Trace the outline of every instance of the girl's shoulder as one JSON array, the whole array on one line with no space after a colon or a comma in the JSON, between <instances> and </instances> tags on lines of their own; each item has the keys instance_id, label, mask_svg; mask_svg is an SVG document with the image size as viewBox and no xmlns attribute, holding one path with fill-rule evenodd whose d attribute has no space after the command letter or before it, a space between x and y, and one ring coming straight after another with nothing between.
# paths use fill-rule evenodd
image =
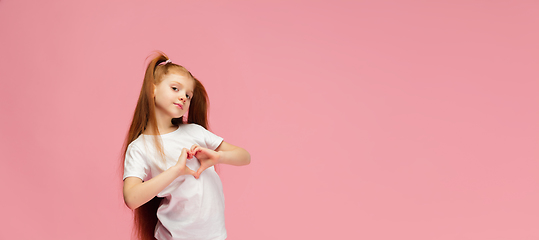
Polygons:
<instances>
[{"instance_id":1,"label":"girl's shoulder","mask_svg":"<svg viewBox=\"0 0 539 240\"><path fill-rule=\"evenodd\" d=\"M145 147L146 143L145 143L147 136L145 136L142 134L139 136L134 140L130 143L128 145L128 150L131 149L138 149L136 150L143 149Z\"/></svg>"}]
</instances>

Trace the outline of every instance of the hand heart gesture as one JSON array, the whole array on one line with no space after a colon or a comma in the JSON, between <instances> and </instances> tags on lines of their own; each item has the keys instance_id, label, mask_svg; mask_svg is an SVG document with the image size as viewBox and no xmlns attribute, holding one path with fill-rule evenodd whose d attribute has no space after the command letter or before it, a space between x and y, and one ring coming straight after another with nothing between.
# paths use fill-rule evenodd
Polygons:
<instances>
[{"instance_id":1,"label":"hand heart gesture","mask_svg":"<svg viewBox=\"0 0 539 240\"><path fill-rule=\"evenodd\" d=\"M200 164L200 166L196 173L193 176L197 179L199 178L201 173L208 168L218 163L220 158L220 154L217 152L210 149L201 147L195 144L191 148L188 153L188 158L192 158L193 156L197 158Z\"/></svg>"}]
</instances>

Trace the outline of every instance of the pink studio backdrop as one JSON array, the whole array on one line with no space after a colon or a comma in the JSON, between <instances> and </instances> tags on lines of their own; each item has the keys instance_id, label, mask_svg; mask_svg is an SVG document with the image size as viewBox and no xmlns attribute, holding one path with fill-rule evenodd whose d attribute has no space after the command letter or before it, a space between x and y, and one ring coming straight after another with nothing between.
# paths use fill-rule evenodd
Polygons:
<instances>
[{"instance_id":1,"label":"pink studio backdrop","mask_svg":"<svg viewBox=\"0 0 539 240\"><path fill-rule=\"evenodd\" d=\"M119 168L121 148L141 85L147 57L152 50L163 50L177 63L183 64L206 85L211 101L211 129L227 141L250 150L253 163L245 167L220 166L225 190L227 227L230 240L265 239L410 239L418 240L489 239L539 239L539 67L539 2L535 1L203 1L174 0L146 1L28 1L0 0L0 122L0 167L2 173L0 215L0 239L130 239L132 214L123 203Z\"/></svg>"}]
</instances>

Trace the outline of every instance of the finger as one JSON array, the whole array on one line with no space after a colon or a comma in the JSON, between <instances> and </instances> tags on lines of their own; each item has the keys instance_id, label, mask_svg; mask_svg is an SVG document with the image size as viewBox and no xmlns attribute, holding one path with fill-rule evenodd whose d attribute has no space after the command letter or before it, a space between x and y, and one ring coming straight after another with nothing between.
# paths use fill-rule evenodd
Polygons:
<instances>
[{"instance_id":1,"label":"finger","mask_svg":"<svg viewBox=\"0 0 539 240\"><path fill-rule=\"evenodd\" d=\"M186 159L188 154L187 151L187 149L183 148L178 160L179 161L183 161L184 163Z\"/></svg>"},{"instance_id":2,"label":"finger","mask_svg":"<svg viewBox=\"0 0 539 240\"><path fill-rule=\"evenodd\" d=\"M195 149L196 145L194 145L188 150L190 151L188 151L191 156L192 157L190 158L195 157L196 154Z\"/></svg>"},{"instance_id":3,"label":"finger","mask_svg":"<svg viewBox=\"0 0 539 240\"><path fill-rule=\"evenodd\" d=\"M196 153L201 152L203 148L197 145L196 145L194 149L195 154Z\"/></svg>"},{"instance_id":4,"label":"finger","mask_svg":"<svg viewBox=\"0 0 539 240\"><path fill-rule=\"evenodd\" d=\"M195 152L195 148L199 146L195 144L191 146L190 151L192 154L193 152L193 156Z\"/></svg>"}]
</instances>

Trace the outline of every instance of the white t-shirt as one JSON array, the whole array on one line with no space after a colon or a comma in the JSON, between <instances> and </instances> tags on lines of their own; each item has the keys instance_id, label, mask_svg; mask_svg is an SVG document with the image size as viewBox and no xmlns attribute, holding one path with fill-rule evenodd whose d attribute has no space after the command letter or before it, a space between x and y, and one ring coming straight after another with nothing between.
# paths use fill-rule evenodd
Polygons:
<instances>
[{"instance_id":1,"label":"white t-shirt","mask_svg":"<svg viewBox=\"0 0 539 240\"><path fill-rule=\"evenodd\" d=\"M159 220L155 232L155 237L160 240L168 239L181 240L217 240L226 239L227 235L225 227L224 212L224 196L221 182L213 166L203 171L198 180L190 175L180 176L156 196L164 198L156 213ZM181 124L178 129L170 133L160 135L166 159L165 163L155 148L153 136L149 135L142 135L129 144L126 154L123 179L130 177L137 177L146 181L168 169L176 164L183 148L190 149L193 144L214 150L220 145L224 139L196 124ZM188 159L186 165L195 172L201 165L194 156L192 159Z\"/></svg>"}]
</instances>

